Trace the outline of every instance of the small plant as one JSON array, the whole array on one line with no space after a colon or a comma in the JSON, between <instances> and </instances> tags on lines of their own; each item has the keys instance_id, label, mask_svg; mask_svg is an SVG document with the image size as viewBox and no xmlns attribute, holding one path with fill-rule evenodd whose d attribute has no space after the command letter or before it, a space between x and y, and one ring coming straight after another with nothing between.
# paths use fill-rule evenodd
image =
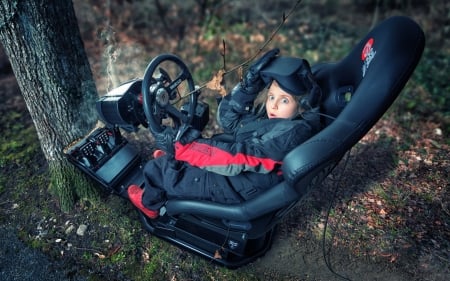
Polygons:
<instances>
[{"instance_id":1,"label":"small plant","mask_svg":"<svg viewBox=\"0 0 450 281\"><path fill-rule=\"evenodd\" d=\"M121 251L117 253L113 255L112 255L110 259L112 263L119 263L123 262L126 258L126 255L124 251Z\"/></svg>"}]
</instances>

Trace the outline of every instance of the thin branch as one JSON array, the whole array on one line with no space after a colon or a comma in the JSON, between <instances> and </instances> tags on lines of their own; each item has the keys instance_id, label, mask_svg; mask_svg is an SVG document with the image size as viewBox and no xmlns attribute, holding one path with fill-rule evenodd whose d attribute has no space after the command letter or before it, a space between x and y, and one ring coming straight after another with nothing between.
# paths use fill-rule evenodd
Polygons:
<instances>
[{"instance_id":1,"label":"thin branch","mask_svg":"<svg viewBox=\"0 0 450 281\"><path fill-rule=\"evenodd\" d=\"M303 0L297 0L297 1L287 14L283 13L282 20L275 30L271 34L267 41L264 42L255 54L248 59L242 63L233 67L229 70L226 70L226 64L225 66L226 59L225 54L226 56L226 44L224 40L222 42L223 49L221 53L223 60L223 69L216 73L212 79L212 80L196 88L196 90L188 93L182 98L186 98L195 92L204 88L208 87L208 85L218 85L217 81L221 82L224 76L230 73L240 69L247 65L257 57L270 43L291 15L302 1ZM217 90L224 90L222 89L214 89ZM217 77L219 75L222 77ZM239 78L242 79L242 76Z\"/></svg>"},{"instance_id":2,"label":"thin branch","mask_svg":"<svg viewBox=\"0 0 450 281\"><path fill-rule=\"evenodd\" d=\"M302 1L303 0L298 0L288 13L286 16L284 12L283 15L282 20L275 30L272 33L267 41L263 43L263 44L254 55L241 64L237 65L231 69L227 71L225 71L224 75L225 75L234 71L239 68L249 64L252 61L263 51L266 46L270 44L270 43L285 23L290 15L295 11L297 7Z\"/></svg>"},{"instance_id":3,"label":"thin branch","mask_svg":"<svg viewBox=\"0 0 450 281\"><path fill-rule=\"evenodd\" d=\"M221 55L223 59L223 69L226 70L226 45L225 40L222 40L222 48L223 46L222 50Z\"/></svg>"},{"instance_id":4,"label":"thin branch","mask_svg":"<svg viewBox=\"0 0 450 281\"><path fill-rule=\"evenodd\" d=\"M0 201L0 206L5 205L11 203L11 201L7 200L9 201L1 202Z\"/></svg>"}]
</instances>

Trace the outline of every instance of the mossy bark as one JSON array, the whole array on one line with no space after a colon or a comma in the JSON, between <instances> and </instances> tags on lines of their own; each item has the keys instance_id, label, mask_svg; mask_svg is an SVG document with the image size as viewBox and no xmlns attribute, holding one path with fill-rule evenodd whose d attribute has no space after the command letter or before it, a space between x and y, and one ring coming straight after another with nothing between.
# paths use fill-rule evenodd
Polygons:
<instances>
[{"instance_id":1,"label":"mossy bark","mask_svg":"<svg viewBox=\"0 0 450 281\"><path fill-rule=\"evenodd\" d=\"M49 162L49 171L51 179L50 184L50 189L57 197L62 211L69 211L73 209L74 203L78 200L90 201L92 203L97 201L99 197L99 191L95 186L92 180L88 179L85 175L80 173L73 165L66 160L62 161L53 161Z\"/></svg>"},{"instance_id":2,"label":"mossy bark","mask_svg":"<svg viewBox=\"0 0 450 281\"><path fill-rule=\"evenodd\" d=\"M96 198L97 194L84 176L69 163L62 153L64 147L91 131L98 119L95 108L95 102L98 97L88 59L85 52L73 6L72 1L68 0L49 1L43 0L29 1L7 0L0 0L0 40L9 59L26 104L34 123L42 150L49 165L52 185L52 189L58 197L63 210L69 210L77 198Z\"/></svg>"}]
</instances>

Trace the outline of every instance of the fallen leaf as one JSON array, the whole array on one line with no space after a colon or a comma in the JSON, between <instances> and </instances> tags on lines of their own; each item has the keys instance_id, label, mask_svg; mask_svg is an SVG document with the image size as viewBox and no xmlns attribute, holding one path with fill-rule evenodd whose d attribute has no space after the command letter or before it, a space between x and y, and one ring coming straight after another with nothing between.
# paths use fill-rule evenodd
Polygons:
<instances>
[{"instance_id":1,"label":"fallen leaf","mask_svg":"<svg viewBox=\"0 0 450 281\"><path fill-rule=\"evenodd\" d=\"M218 91L221 96L225 96L227 94L225 89L223 85L223 77L225 73L226 72L222 69L218 71L213 77L206 85L207 88L214 91Z\"/></svg>"},{"instance_id":2,"label":"fallen leaf","mask_svg":"<svg viewBox=\"0 0 450 281\"><path fill-rule=\"evenodd\" d=\"M94 253L94 255L101 259L105 259L106 257L106 256L100 253Z\"/></svg>"},{"instance_id":3,"label":"fallen leaf","mask_svg":"<svg viewBox=\"0 0 450 281\"><path fill-rule=\"evenodd\" d=\"M396 261L398 257L397 255L392 255L390 259L391 264L392 263L396 262Z\"/></svg>"},{"instance_id":4,"label":"fallen leaf","mask_svg":"<svg viewBox=\"0 0 450 281\"><path fill-rule=\"evenodd\" d=\"M214 254L214 259L222 259L222 257L220 253L220 250L216 250Z\"/></svg>"},{"instance_id":5,"label":"fallen leaf","mask_svg":"<svg viewBox=\"0 0 450 281\"><path fill-rule=\"evenodd\" d=\"M121 245L119 244L117 245L116 245L109 250L108 255L109 256L111 256L115 254L121 249Z\"/></svg>"},{"instance_id":6,"label":"fallen leaf","mask_svg":"<svg viewBox=\"0 0 450 281\"><path fill-rule=\"evenodd\" d=\"M149 253L144 251L141 256L144 263L148 263L150 259L150 257Z\"/></svg>"}]
</instances>

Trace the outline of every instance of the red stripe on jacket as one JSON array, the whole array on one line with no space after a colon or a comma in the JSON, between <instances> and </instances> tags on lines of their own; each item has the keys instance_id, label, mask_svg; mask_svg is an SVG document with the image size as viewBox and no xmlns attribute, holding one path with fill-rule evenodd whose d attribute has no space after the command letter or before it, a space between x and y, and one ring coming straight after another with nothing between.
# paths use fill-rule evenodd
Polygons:
<instances>
[{"instance_id":1,"label":"red stripe on jacket","mask_svg":"<svg viewBox=\"0 0 450 281\"><path fill-rule=\"evenodd\" d=\"M233 166L233 174L237 174L242 171L251 171L263 173L267 173L276 169L282 162L273 160L274 159L260 157L238 153L234 154L214 146L204 143L194 142L183 145L179 141L175 145L175 159L178 160L187 162L193 166L195 166L209 170L214 171L214 167L218 168L228 166Z\"/></svg>"}]
</instances>

